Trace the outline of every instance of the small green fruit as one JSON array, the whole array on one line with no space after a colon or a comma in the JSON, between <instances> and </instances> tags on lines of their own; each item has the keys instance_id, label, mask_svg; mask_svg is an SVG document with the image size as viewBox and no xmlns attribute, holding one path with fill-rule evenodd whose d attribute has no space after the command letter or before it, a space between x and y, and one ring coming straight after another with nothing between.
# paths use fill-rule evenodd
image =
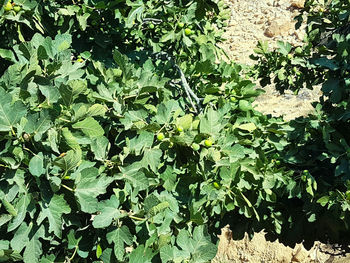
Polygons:
<instances>
[{"instance_id":1,"label":"small green fruit","mask_svg":"<svg viewBox=\"0 0 350 263\"><path fill-rule=\"evenodd\" d=\"M178 126L177 129L178 132L183 132L183 127L182 126Z\"/></svg>"},{"instance_id":2,"label":"small green fruit","mask_svg":"<svg viewBox=\"0 0 350 263\"><path fill-rule=\"evenodd\" d=\"M148 27L150 28L148 29L154 29L155 27L156 26L152 23L150 23Z\"/></svg>"},{"instance_id":3,"label":"small green fruit","mask_svg":"<svg viewBox=\"0 0 350 263\"><path fill-rule=\"evenodd\" d=\"M232 102L236 102L238 100L234 97L231 97L230 100Z\"/></svg>"},{"instance_id":4,"label":"small green fruit","mask_svg":"<svg viewBox=\"0 0 350 263\"><path fill-rule=\"evenodd\" d=\"M214 183L212 184L214 188L219 189L220 189L220 184L216 182L212 182Z\"/></svg>"},{"instance_id":5,"label":"small green fruit","mask_svg":"<svg viewBox=\"0 0 350 263\"><path fill-rule=\"evenodd\" d=\"M309 172L308 170L304 170L303 173L304 174L306 175L310 173Z\"/></svg>"},{"instance_id":6,"label":"small green fruit","mask_svg":"<svg viewBox=\"0 0 350 263\"><path fill-rule=\"evenodd\" d=\"M288 54L287 56L290 61L293 57L293 55L292 54Z\"/></svg>"},{"instance_id":7,"label":"small green fruit","mask_svg":"<svg viewBox=\"0 0 350 263\"><path fill-rule=\"evenodd\" d=\"M21 11L21 6L19 6L17 5L13 7L13 10L17 13Z\"/></svg>"},{"instance_id":8,"label":"small green fruit","mask_svg":"<svg viewBox=\"0 0 350 263\"><path fill-rule=\"evenodd\" d=\"M185 35L188 36L192 34L192 30L190 28L186 28L185 31Z\"/></svg>"},{"instance_id":9,"label":"small green fruit","mask_svg":"<svg viewBox=\"0 0 350 263\"><path fill-rule=\"evenodd\" d=\"M210 139L208 139L204 141L205 146L207 147L211 147L213 143Z\"/></svg>"},{"instance_id":10,"label":"small green fruit","mask_svg":"<svg viewBox=\"0 0 350 263\"><path fill-rule=\"evenodd\" d=\"M239 103L239 108L240 110L245 112L251 110L252 108L252 107L249 101L244 100L240 100Z\"/></svg>"},{"instance_id":11,"label":"small green fruit","mask_svg":"<svg viewBox=\"0 0 350 263\"><path fill-rule=\"evenodd\" d=\"M178 27L182 29L184 27L184 23L182 22L178 22Z\"/></svg>"},{"instance_id":12,"label":"small green fruit","mask_svg":"<svg viewBox=\"0 0 350 263\"><path fill-rule=\"evenodd\" d=\"M115 77L121 77L123 72L122 71L119 67L118 69L115 69L113 70Z\"/></svg>"},{"instance_id":13,"label":"small green fruit","mask_svg":"<svg viewBox=\"0 0 350 263\"><path fill-rule=\"evenodd\" d=\"M77 62L82 63L85 61L81 58L79 58L78 57Z\"/></svg>"},{"instance_id":14,"label":"small green fruit","mask_svg":"<svg viewBox=\"0 0 350 263\"><path fill-rule=\"evenodd\" d=\"M7 11L7 12L12 10L13 8L13 7L10 1L9 0L5 6L4 5L4 10Z\"/></svg>"},{"instance_id":15,"label":"small green fruit","mask_svg":"<svg viewBox=\"0 0 350 263\"><path fill-rule=\"evenodd\" d=\"M281 161L280 160L276 160L276 162L275 162L278 167L281 163Z\"/></svg>"},{"instance_id":16,"label":"small green fruit","mask_svg":"<svg viewBox=\"0 0 350 263\"><path fill-rule=\"evenodd\" d=\"M191 146L194 151L198 151L200 149L200 145L196 143L192 143L192 145Z\"/></svg>"},{"instance_id":17,"label":"small green fruit","mask_svg":"<svg viewBox=\"0 0 350 263\"><path fill-rule=\"evenodd\" d=\"M297 47L295 50L295 52L297 55L301 55L303 51L301 47Z\"/></svg>"},{"instance_id":18,"label":"small green fruit","mask_svg":"<svg viewBox=\"0 0 350 263\"><path fill-rule=\"evenodd\" d=\"M162 133L158 133L157 135L157 139L158 141L162 141L165 137L164 133L160 132Z\"/></svg>"}]
</instances>

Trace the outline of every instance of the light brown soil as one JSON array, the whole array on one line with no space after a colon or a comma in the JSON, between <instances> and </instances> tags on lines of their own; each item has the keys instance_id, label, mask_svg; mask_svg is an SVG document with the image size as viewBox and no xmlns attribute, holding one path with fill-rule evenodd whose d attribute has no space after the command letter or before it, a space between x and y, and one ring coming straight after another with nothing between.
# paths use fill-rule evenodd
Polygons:
<instances>
[{"instance_id":1,"label":"light brown soil","mask_svg":"<svg viewBox=\"0 0 350 263\"><path fill-rule=\"evenodd\" d=\"M277 241L271 242L266 240L264 232L256 233L251 240L246 236L243 240L234 241L228 225L222 229L222 233L219 237L220 241L219 243L217 256L212 261L212 263L292 263L343 263L350 262L350 254L345 254L340 248L334 249L333 246L320 243L321 242L316 241L310 250L306 250L302 244L296 244L294 248L286 246Z\"/></svg>"},{"instance_id":2,"label":"light brown soil","mask_svg":"<svg viewBox=\"0 0 350 263\"><path fill-rule=\"evenodd\" d=\"M278 40L290 43L295 46L303 45L303 40L305 33L305 25L296 31L294 17L300 13L299 7L303 6L305 0L225 0L231 11L231 16L228 29L224 36L227 41L221 45L231 59L239 64L251 65L255 62L249 58L257 44L259 40L268 41L270 47L275 47ZM305 116L314 110L310 102L317 101L320 95L320 87L316 87L313 91L303 88L298 95L293 95L291 92L281 95L275 90L274 85L269 85L263 88L267 92L258 98L255 104L256 109L266 114L270 114L273 116L283 116L285 120L290 120L300 116Z\"/></svg>"}]
</instances>

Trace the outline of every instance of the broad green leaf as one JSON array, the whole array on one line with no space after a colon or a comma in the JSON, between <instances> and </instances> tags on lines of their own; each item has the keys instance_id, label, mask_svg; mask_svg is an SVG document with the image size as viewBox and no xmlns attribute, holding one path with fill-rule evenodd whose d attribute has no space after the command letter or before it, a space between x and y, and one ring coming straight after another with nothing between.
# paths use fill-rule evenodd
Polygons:
<instances>
[{"instance_id":1,"label":"broad green leaf","mask_svg":"<svg viewBox=\"0 0 350 263\"><path fill-rule=\"evenodd\" d=\"M33 225L31 222L28 226L26 222L23 222L20 226L16 231L11 241L11 248L19 252L21 252L26 245L29 240L29 235L32 229Z\"/></svg>"},{"instance_id":2,"label":"broad green leaf","mask_svg":"<svg viewBox=\"0 0 350 263\"><path fill-rule=\"evenodd\" d=\"M115 255L118 260L122 260L125 254L125 244L130 246L132 243L132 236L127 226L122 226L119 228L117 228L107 233L106 237L109 244L115 243L114 244L114 251ZM145 262L143 261L138 261L141 262Z\"/></svg>"},{"instance_id":3,"label":"broad green leaf","mask_svg":"<svg viewBox=\"0 0 350 263\"><path fill-rule=\"evenodd\" d=\"M10 94L6 93L4 89L0 88L0 131L12 131L15 124L17 124L20 120L20 119L26 115L27 111L25 107L22 102L18 101L14 103L12 103L12 97Z\"/></svg>"},{"instance_id":4,"label":"broad green leaf","mask_svg":"<svg viewBox=\"0 0 350 263\"><path fill-rule=\"evenodd\" d=\"M103 161L107 158L109 149L111 145L110 144L109 140L106 137L102 136L97 138L96 138L92 141L91 146L91 151L94 153L96 160Z\"/></svg>"},{"instance_id":5,"label":"broad green leaf","mask_svg":"<svg viewBox=\"0 0 350 263\"><path fill-rule=\"evenodd\" d=\"M162 151L159 149L145 149L143 158L141 162L142 166L147 168L149 167L153 172L157 172L159 164L160 164L162 155Z\"/></svg>"},{"instance_id":6,"label":"broad green leaf","mask_svg":"<svg viewBox=\"0 0 350 263\"><path fill-rule=\"evenodd\" d=\"M27 116L27 118L28 122L26 124L24 128L24 131L29 134L33 134L36 141L39 141L44 133L51 127L51 122L50 118L51 118L48 111L41 111L39 115L39 113L35 114L31 114Z\"/></svg>"},{"instance_id":7,"label":"broad green leaf","mask_svg":"<svg viewBox=\"0 0 350 263\"><path fill-rule=\"evenodd\" d=\"M82 130L82 132L91 138L99 137L103 135L104 134L104 130L103 129L100 125L95 119L91 117L88 117L82 121L76 123L72 125L73 128Z\"/></svg>"},{"instance_id":8,"label":"broad green leaf","mask_svg":"<svg viewBox=\"0 0 350 263\"><path fill-rule=\"evenodd\" d=\"M92 213L96 212L98 207L98 203L96 197L100 195L105 193L108 186L113 180L113 178L104 176L105 175L99 176L99 171L95 168L87 168L81 171L81 179L77 182L76 187L74 193L80 205L83 212Z\"/></svg>"},{"instance_id":9,"label":"broad green leaf","mask_svg":"<svg viewBox=\"0 0 350 263\"><path fill-rule=\"evenodd\" d=\"M239 129L244 130L251 132L252 132L257 128L255 124L253 123L244 123L246 124L242 124L238 126Z\"/></svg>"},{"instance_id":10,"label":"broad green leaf","mask_svg":"<svg viewBox=\"0 0 350 263\"><path fill-rule=\"evenodd\" d=\"M79 150L71 150L67 151L67 153L55 159L54 164L58 167L67 172L70 171L79 166L82 160L82 154L81 150L77 149Z\"/></svg>"},{"instance_id":11,"label":"broad green leaf","mask_svg":"<svg viewBox=\"0 0 350 263\"><path fill-rule=\"evenodd\" d=\"M143 245L141 245L139 246L131 252L129 262L132 263L137 263L141 262L146 263L151 263L154 255L151 248L145 248L145 246Z\"/></svg>"},{"instance_id":12,"label":"broad green leaf","mask_svg":"<svg viewBox=\"0 0 350 263\"><path fill-rule=\"evenodd\" d=\"M59 91L63 100L63 101L66 106L70 106L77 97L79 94L83 93L87 89L87 85L86 81L80 80L72 80L66 85L62 84L59 88Z\"/></svg>"},{"instance_id":13,"label":"broad green leaf","mask_svg":"<svg viewBox=\"0 0 350 263\"><path fill-rule=\"evenodd\" d=\"M30 238L28 242L26 244L25 249L23 254L24 262L33 263L39 263L39 259L42 254L42 246L41 242L38 238L43 238L45 234L45 230L43 225L42 225L38 228L33 228L29 236Z\"/></svg>"},{"instance_id":14,"label":"broad green leaf","mask_svg":"<svg viewBox=\"0 0 350 263\"><path fill-rule=\"evenodd\" d=\"M39 153L32 157L30 161L28 166L29 168L29 172L33 175L37 177L45 173L46 169L44 167L44 157L41 151L40 153Z\"/></svg>"},{"instance_id":15,"label":"broad green leaf","mask_svg":"<svg viewBox=\"0 0 350 263\"><path fill-rule=\"evenodd\" d=\"M12 231L21 225L21 224L25 218L29 204L31 200L31 196L27 194L24 195L22 195L22 196L18 202L15 207L16 207L17 212L17 216L13 218L13 220L9 223L7 231Z\"/></svg>"},{"instance_id":16,"label":"broad green leaf","mask_svg":"<svg viewBox=\"0 0 350 263\"><path fill-rule=\"evenodd\" d=\"M40 202L41 211L39 215L37 221L39 225L46 217L48 219L49 223L49 231L54 233L56 236L60 238L62 234L62 216L63 214L67 214L71 212L71 210L69 206L65 200L63 195L53 195L53 197L49 200Z\"/></svg>"},{"instance_id":17,"label":"broad green leaf","mask_svg":"<svg viewBox=\"0 0 350 263\"><path fill-rule=\"evenodd\" d=\"M214 135L218 134L221 129L220 116L218 112L213 110L214 109L210 108L209 109L205 116L200 121L200 132L205 134Z\"/></svg>"},{"instance_id":18,"label":"broad green leaf","mask_svg":"<svg viewBox=\"0 0 350 263\"><path fill-rule=\"evenodd\" d=\"M98 203L98 211L99 209L100 213L94 217L93 224L94 228L103 228L107 227L111 224L113 220L118 219L121 215L119 205L119 199L118 201L115 195L114 195L108 200L106 200Z\"/></svg>"}]
</instances>

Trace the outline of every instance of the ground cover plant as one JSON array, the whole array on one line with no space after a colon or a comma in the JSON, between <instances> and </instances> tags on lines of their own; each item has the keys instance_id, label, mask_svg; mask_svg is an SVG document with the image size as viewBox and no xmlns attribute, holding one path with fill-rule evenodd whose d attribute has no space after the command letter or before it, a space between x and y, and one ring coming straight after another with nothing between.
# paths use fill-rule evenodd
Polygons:
<instances>
[{"instance_id":1,"label":"ground cover plant","mask_svg":"<svg viewBox=\"0 0 350 263\"><path fill-rule=\"evenodd\" d=\"M258 55L252 56L259 62L255 69L258 76L262 76L262 83L274 82L282 93L286 88L297 92L303 85L311 89L316 85L322 85L322 96L318 103L314 103L315 113L310 115L306 118L299 118L289 123L292 129L288 136L289 145L283 159L295 169L305 169L306 174L312 174L317 182L318 188L315 195L315 199L305 205L304 209L308 211L308 222L324 221L327 234L336 240L348 231L350 192L350 178L349 95L349 37L350 5L349 1L307 1L305 9L308 13L307 22L307 37L305 46L293 47L287 43L279 43L279 49L273 51L269 49L265 43L260 43L256 51ZM303 17L296 18L301 21Z\"/></svg>"},{"instance_id":2,"label":"ground cover plant","mask_svg":"<svg viewBox=\"0 0 350 263\"><path fill-rule=\"evenodd\" d=\"M1 1L0 22L0 179L0 262L208 262L216 255L216 235L225 220L238 221L244 218L249 231L264 228L275 234L282 234L293 226L298 215L294 210L296 200L309 204L318 198L319 181L308 162L295 168L283 152L293 153L294 146L292 136L295 126L255 111L251 104L261 92L243 73L240 65L222 61L223 52L217 47L229 13L222 1L154 1L150 0L124 1L14 1Z\"/></svg>"}]
</instances>

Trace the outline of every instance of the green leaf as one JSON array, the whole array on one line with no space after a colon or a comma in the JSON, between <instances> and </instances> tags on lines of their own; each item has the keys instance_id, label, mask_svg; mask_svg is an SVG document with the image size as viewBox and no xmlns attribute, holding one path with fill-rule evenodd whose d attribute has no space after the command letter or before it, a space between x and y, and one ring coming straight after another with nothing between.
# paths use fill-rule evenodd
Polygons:
<instances>
[{"instance_id":1,"label":"green leaf","mask_svg":"<svg viewBox=\"0 0 350 263\"><path fill-rule=\"evenodd\" d=\"M139 246L131 252L129 262L132 263L137 263L141 262L146 263L150 263L153 261L151 261L153 257L152 249L148 248L144 248L146 247L143 245L141 245Z\"/></svg>"},{"instance_id":2,"label":"green leaf","mask_svg":"<svg viewBox=\"0 0 350 263\"><path fill-rule=\"evenodd\" d=\"M91 138L94 138L102 136L104 134L104 130L103 129L95 119L91 117L88 117L82 121L78 122L71 126L75 129L79 129L83 131L82 132Z\"/></svg>"},{"instance_id":3,"label":"green leaf","mask_svg":"<svg viewBox=\"0 0 350 263\"><path fill-rule=\"evenodd\" d=\"M17 212L17 216L13 218L13 220L9 223L7 231L12 231L21 225L21 224L25 218L29 204L31 200L31 196L27 194L23 195L22 195L15 207L16 207Z\"/></svg>"},{"instance_id":4,"label":"green leaf","mask_svg":"<svg viewBox=\"0 0 350 263\"><path fill-rule=\"evenodd\" d=\"M77 198L83 212L92 213L96 212L98 207L98 203L96 197L101 194L105 193L108 186L113 180L113 178L104 176L105 175L99 176L99 171L95 168L87 168L81 171L81 179L77 182L76 187L74 193Z\"/></svg>"},{"instance_id":5,"label":"green leaf","mask_svg":"<svg viewBox=\"0 0 350 263\"><path fill-rule=\"evenodd\" d=\"M143 158L141 162L142 166L145 167L150 167L151 171L156 172L161 161L162 153L163 152L159 149L145 149Z\"/></svg>"},{"instance_id":6,"label":"green leaf","mask_svg":"<svg viewBox=\"0 0 350 263\"><path fill-rule=\"evenodd\" d=\"M110 232L107 233L106 237L109 244L115 243L114 244L114 251L115 255L118 260L122 260L125 254L125 246L124 244L128 245L132 245L132 236L127 226L122 226L119 228L115 229ZM143 261L138 261L141 262L145 262Z\"/></svg>"},{"instance_id":7,"label":"green leaf","mask_svg":"<svg viewBox=\"0 0 350 263\"><path fill-rule=\"evenodd\" d=\"M60 238L62 234L62 216L63 214L67 214L71 212L71 210L69 206L65 200L63 195L53 195L53 197L49 200L40 202L41 211L39 215L37 221L39 225L46 217L48 219L49 223L49 231L54 233L56 236Z\"/></svg>"},{"instance_id":8,"label":"green leaf","mask_svg":"<svg viewBox=\"0 0 350 263\"><path fill-rule=\"evenodd\" d=\"M35 141L39 141L44 133L51 127L51 122L49 112L44 110L39 113L33 114L28 115L27 118L28 122L26 124L24 128L24 131L29 134L34 134Z\"/></svg>"},{"instance_id":9,"label":"green leaf","mask_svg":"<svg viewBox=\"0 0 350 263\"><path fill-rule=\"evenodd\" d=\"M39 239L39 238L43 238L45 235L45 230L43 225L42 225L38 228L33 228L30 234L29 233L30 238L29 240L26 244L25 249L23 254L24 262L33 263L39 263L39 259L42 254L42 245Z\"/></svg>"},{"instance_id":10,"label":"green leaf","mask_svg":"<svg viewBox=\"0 0 350 263\"><path fill-rule=\"evenodd\" d=\"M209 109L206 114L200 121L200 132L204 134L214 135L218 134L221 129L220 116L218 112L213 110L214 109L210 108Z\"/></svg>"},{"instance_id":11,"label":"green leaf","mask_svg":"<svg viewBox=\"0 0 350 263\"><path fill-rule=\"evenodd\" d=\"M20 119L26 115L27 111L25 107L22 102L18 101L14 103L12 103L12 97L10 94L6 93L4 89L0 87L0 131L12 131L15 124L17 124L20 120Z\"/></svg>"},{"instance_id":12,"label":"green leaf","mask_svg":"<svg viewBox=\"0 0 350 263\"><path fill-rule=\"evenodd\" d=\"M103 228L107 227L111 224L113 220L118 219L121 215L119 207L119 199L118 201L115 195L114 195L108 200L104 200L106 201L99 202L98 207L99 212L100 210L100 214L96 215L94 218L93 222L93 226L96 228Z\"/></svg>"},{"instance_id":13,"label":"green leaf","mask_svg":"<svg viewBox=\"0 0 350 263\"><path fill-rule=\"evenodd\" d=\"M62 84L59 88L59 91L63 100L63 101L66 106L70 106L72 104L79 94L84 93L87 88L87 82L83 80L72 80L66 85Z\"/></svg>"},{"instance_id":14,"label":"green leaf","mask_svg":"<svg viewBox=\"0 0 350 263\"><path fill-rule=\"evenodd\" d=\"M79 166L82 160L82 154L81 150L69 150L64 156L56 158L54 162L54 166L55 165L63 170L67 172L70 171Z\"/></svg>"},{"instance_id":15,"label":"green leaf","mask_svg":"<svg viewBox=\"0 0 350 263\"><path fill-rule=\"evenodd\" d=\"M29 172L33 175L37 177L45 173L46 169L44 167L44 157L41 151L40 153L39 153L33 157L31 159L28 166L29 168Z\"/></svg>"},{"instance_id":16,"label":"green leaf","mask_svg":"<svg viewBox=\"0 0 350 263\"><path fill-rule=\"evenodd\" d=\"M246 124L242 124L238 126L239 129L249 131L247 132L252 132L257 128L255 124L253 123L244 123Z\"/></svg>"}]
</instances>

